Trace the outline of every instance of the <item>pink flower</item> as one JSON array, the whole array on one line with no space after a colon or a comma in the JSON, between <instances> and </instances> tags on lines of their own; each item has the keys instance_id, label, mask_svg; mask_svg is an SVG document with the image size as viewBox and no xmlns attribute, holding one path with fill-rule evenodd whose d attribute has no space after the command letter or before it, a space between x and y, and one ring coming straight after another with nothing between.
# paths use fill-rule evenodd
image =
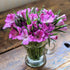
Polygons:
<instances>
[{"instance_id":1,"label":"pink flower","mask_svg":"<svg viewBox=\"0 0 70 70\"><path fill-rule=\"evenodd\" d=\"M10 28L11 26L11 24L9 23L5 23L5 26L4 24L3 29Z\"/></svg>"},{"instance_id":2,"label":"pink flower","mask_svg":"<svg viewBox=\"0 0 70 70\"><path fill-rule=\"evenodd\" d=\"M51 39L57 40L58 38L58 36L50 36Z\"/></svg>"},{"instance_id":3,"label":"pink flower","mask_svg":"<svg viewBox=\"0 0 70 70\"><path fill-rule=\"evenodd\" d=\"M37 25L37 21L32 21L32 25L36 28L39 27Z\"/></svg>"},{"instance_id":4,"label":"pink flower","mask_svg":"<svg viewBox=\"0 0 70 70\"><path fill-rule=\"evenodd\" d=\"M64 22L61 18L56 25L57 26L65 25L64 24Z\"/></svg>"},{"instance_id":5,"label":"pink flower","mask_svg":"<svg viewBox=\"0 0 70 70\"><path fill-rule=\"evenodd\" d=\"M44 23L40 24L39 23L39 27L44 31L48 30L48 26Z\"/></svg>"},{"instance_id":6,"label":"pink flower","mask_svg":"<svg viewBox=\"0 0 70 70\"><path fill-rule=\"evenodd\" d=\"M26 29L24 29L23 34L24 32L23 37L23 41L21 42L25 45L28 45L30 41L30 36L29 38L28 33Z\"/></svg>"},{"instance_id":7,"label":"pink flower","mask_svg":"<svg viewBox=\"0 0 70 70\"><path fill-rule=\"evenodd\" d=\"M49 11L45 9L41 11L44 12L40 14L40 18L42 23L52 23L54 20L56 16L57 15L53 15L55 14L51 11L53 10L49 10Z\"/></svg>"},{"instance_id":8,"label":"pink flower","mask_svg":"<svg viewBox=\"0 0 70 70\"><path fill-rule=\"evenodd\" d=\"M32 13L30 14L29 15L30 20L31 18L31 21L36 20L38 18L37 14Z\"/></svg>"},{"instance_id":9,"label":"pink flower","mask_svg":"<svg viewBox=\"0 0 70 70\"><path fill-rule=\"evenodd\" d=\"M3 29L5 29L9 27L11 27L11 26L15 21L15 14L8 14L5 21L5 25L4 25Z\"/></svg>"},{"instance_id":10,"label":"pink flower","mask_svg":"<svg viewBox=\"0 0 70 70\"><path fill-rule=\"evenodd\" d=\"M62 27L64 28L60 28L59 30L66 31L67 29L67 27Z\"/></svg>"},{"instance_id":11,"label":"pink flower","mask_svg":"<svg viewBox=\"0 0 70 70\"><path fill-rule=\"evenodd\" d=\"M57 19L62 18L63 18L63 21L66 21L67 19L66 15L64 13L63 15L57 18Z\"/></svg>"},{"instance_id":12,"label":"pink flower","mask_svg":"<svg viewBox=\"0 0 70 70\"><path fill-rule=\"evenodd\" d=\"M54 18L55 18L56 14L55 16L51 9L48 11L47 10L47 14L48 14Z\"/></svg>"},{"instance_id":13,"label":"pink flower","mask_svg":"<svg viewBox=\"0 0 70 70\"><path fill-rule=\"evenodd\" d=\"M24 40L21 42L25 45L29 44L30 40L30 38L28 34L27 29L24 29L20 35L18 36L17 37L18 40Z\"/></svg>"},{"instance_id":14,"label":"pink flower","mask_svg":"<svg viewBox=\"0 0 70 70\"><path fill-rule=\"evenodd\" d=\"M44 42L47 38L48 40L49 33L45 32L45 37L44 35L43 40Z\"/></svg>"},{"instance_id":15,"label":"pink flower","mask_svg":"<svg viewBox=\"0 0 70 70\"><path fill-rule=\"evenodd\" d=\"M34 35L34 41L37 42L42 42L43 41L44 33L42 30L39 30L35 32Z\"/></svg>"},{"instance_id":16,"label":"pink flower","mask_svg":"<svg viewBox=\"0 0 70 70\"><path fill-rule=\"evenodd\" d=\"M18 32L14 29L12 29L9 34L9 38L16 39L17 39Z\"/></svg>"},{"instance_id":17,"label":"pink flower","mask_svg":"<svg viewBox=\"0 0 70 70\"><path fill-rule=\"evenodd\" d=\"M32 30L32 24L28 25L27 26L27 27L29 31Z\"/></svg>"},{"instance_id":18,"label":"pink flower","mask_svg":"<svg viewBox=\"0 0 70 70\"><path fill-rule=\"evenodd\" d=\"M47 31L50 32L54 30L55 28L56 27L52 24L49 24L48 29Z\"/></svg>"},{"instance_id":19,"label":"pink flower","mask_svg":"<svg viewBox=\"0 0 70 70\"><path fill-rule=\"evenodd\" d=\"M28 16L31 10L32 9L28 8L23 10L22 11L21 13L23 17L27 20L26 15L26 10L28 10Z\"/></svg>"},{"instance_id":20,"label":"pink flower","mask_svg":"<svg viewBox=\"0 0 70 70\"><path fill-rule=\"evenodd\" d=\"M37 12L40 10L36 7L35 10Z\"/></svg>"},{"instance_id":21,"label":"pink flower","mask_svg":"<svg viewBox=\"0 0 70 70\"><path fill-rule=\"evenodd\" d=\"M18 26L14 23L11 25L11 28L16 28L19 33L21 33L22 28Z\"/></svg>"},{"instance_id":22,"label":"pink flower","mask_svg":"<svg viewBox=\"0 0 70 70\"><path fill-rule=\"evenodd\" d=\"M51 15L50 13L46 14L42 13L40 16L41 22L44 23L52 23L54 21L55 17L56 16Z\"/></svg>"},{"instance_id":23,"label":"pink flower","mask_svg":"<svg viewBox=\"0 0 70 70\"><path fill-rule=\"evenodd\" d=\"M17 15L22 17L22 16L21 12L24 10L19 10L18 12L17 10Z\"/></svg>"},{"instance_id":24,"label":"pink flower","mask_svg":"<svg viewBox=\"0 0 70 70\"><path fill-rule=\"evenodd\" d=\"M44 9L40 11L44 13L46 14L48 11L49 10Z\"/></svg>"}]
</instances>

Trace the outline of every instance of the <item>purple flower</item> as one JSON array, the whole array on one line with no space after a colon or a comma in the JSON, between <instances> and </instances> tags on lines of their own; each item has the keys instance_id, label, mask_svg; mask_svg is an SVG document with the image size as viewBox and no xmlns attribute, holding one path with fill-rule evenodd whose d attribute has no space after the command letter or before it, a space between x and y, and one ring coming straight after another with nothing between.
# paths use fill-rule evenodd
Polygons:
<instances>
[{"instance_id":1,"label":"purple flower","mask_svg":"<svg viewBox=\"0 0 70 70\"><path fill-rule=\"evenodd\" d=\"M51 9L48 11L47 10L47 14L48 14L54 18L55 18L56 14L55 16Z\"/></svg>"},{"instance_id":2,"label":"purple flower","mask_svg":"<svg viewBox=\"0 0 70 70\"><path fill-rule=\"evenodd\" d=\"M37 12L40 10L36 7L35 10Z\"/></svg>"},{"instance_id":3,"label":"purple flower","mask_svg":"<svg viewBox=\"0 0 70 70\"><path fill-rule=\"evenodd\" d=\"M60 28L59 30L66 31L67 29L67 27L62 27L64 28Z\"/></svg>"},{"instance_id":4,"label":"purple flower","mask_svg":"<svg viewBox=\"0 0 70 70\"><path fill-rule=\"evenodd\" d=\"M51 39L57 40L58 38L58 36L50 36Z\"/></svg>"},{"instance_id":5,"label":"purple flower","mask_svg":"<svg viewBox=\"0 0 70 70\"><path fill-rule=\"evenodd\" d=\"M50 39L53 39L55 40L59 37L55 35L54 36L54 31L58 29L63 31L66 31L67 29L66 25L65 27L62 27L63 24L64 26L64 21L68 20L67 19L65 14L61 15L63 16L56 15L53 13L51 9L49 10L43 9L42 8L40 12L39 10L36 6L36 8L33 7L32 9L29 8L22 10L17 11L17 15L15 14L8 14L5 21L5 25L4 25L3 29L7 28L11 28L11 30L9 34L9 38L14 39L22 40L22 42L24 45L28 45L30 41L31 42L41 42L46 41L50 36ZM28 14L28 18L27 19L27 14ZM54 23L57 22L57 24ZM27 12L28 10L28 13ZM60 26L60 29L59 28Z\"/></svg>"},{"instance_id":6,"label":"purple flower","mask_svg":"<svg viewBox=\"0 0 70 70\"><path fill-rule=\"evenodd\" d=\"M18 41L19 40L24 40L21 42L25 45L29 44L30 40L30 38L28 34L27 29L24 29L21 34L17 36Z\"/></svg>"},{"instance_id":7,"label":"purple flower","mask_svg":"<svg viewBox=\"0 0 70 70\"><path fill-rule=\"evenodd\" d=\"M26 10L28 10L28 16L31 10L32 9L28 8L23 10L22 11L21 13L23 17L27 20L26 15Z\"/></svg>"},{"instance_id":8,"label":"purple flower","mask_svg":"<svg viewBox=\"0 0 70 70\"><path fill-rule=\"evenodd\" d=\"M11 27L11 26L15 21L15 14L8 14L5 21L5 25L4 25L3 29L5 29L9 27Z\"/></svg>"},{"instance_id":9,"label":"purple flower","mask_svg":"<svg viewBox=\"0 0 70 70\"><path fill-rule=\"evenodd\" d=\"M56 27L52 24L49 24L48 28L48 32L50 32L54 30L55 28Z\"/></svg>"},{"instance_id":10,"label":"purple flower","mask_svg":"<svg viewBox=\"0 0 70 70\"><path fill-rule=\"evenodd\" d=\"M22 17L22 14L20 14L24 11L23 10L19 10L18 12L17 10L17 15Z\"/></svg>"},{"instance_id":11,"label":"purple flower","mask_svg":"<svg viewBox=\"0 0 70 70\"><path fill-rule=\"evenodd\" d=\"M18 33L15 29L12 29L9 34L9 38L16 39L17 39Z\"/></svg>"},{"instance_id":12,"label":"purple flower","mask_svg":"<svg viewBox=\"0 0 70 70\"><path fill-rule=\"evenodd\" d=\"M52 23L54 21L55 17L56 16L50 16L52 15L42 13L40 16L41 22L44 23Z\"/></svg>"},{"instance_id":13,"label":"purple flower","mask_svg":"<svg viewBox=\"0 0 70 70\"><path fill-rule=\"evenodd\" d=\"M39 23L39 27L44 31L48 30L48 26L44 23L40 24Z\"/></svg>"},{"instance_id":14,"label":"purple flower","mask_svg":"<svg viewBox=\"0 0 70 70\"><path fill-rule=\"evenodd\" d=\"M64 24L64 22L61 18L56 25L57 26L65 25Z\"/></svg>"},{"instance_id":15,"label":"purple flower","mask_svg":"<svg viewBox=\"0 0 70 70\"><path fill-rule=\"evenodd\" d=\"M46 14L48 11L49 10L44 9L43 10L42 9L40 13L42 13Z\"/></svg>"},{"instance_id":16,"label":"purple flower","mask_svg":"<svg viewBox=\"0 0 70 70\"><path fill-rule=\"evenodd\" d=\"M38 18L37 14L32 13L28 15L30 16L29 17L31 20L32 21L36 20Z\"/></svg>"},{"instance_id":17,"label":"purple flower","mask_svg":"<svg viewBox=\"0 0 70 70\"><path fill-rule=\"evenodd\" d=\"M44 23L52 23L54 20L56 16L55 14L54 16L54 12L53 14L52 10L47 11L47 10L44 9L43 11L45 11L45 13L41 13L40 16L41 22Z\"/></svg>"},{"instance_id":18,"label":"purple flower","mask_svg":"<svg viewBox=\"0 0 70 70\"><path fill-rule=\"evenodd\" d=\"M47 38L48 40L49 33L45 32L45 37L44 35L43 40L44 42Z\"/></svg>"},{"instance_id":19,"label":"purple flower","mask_svg":"<svg viewBox=\"0 0 70 70\"><path fill-rule=\"evenodd\" d=\"M42 30L39 30L35 32L34 35L34 41L37 42L42 42L43 41L44 33Z\"/></svg>"},{"instance_id":20,"label":"purple flower","mask_svg":"<svg viewBox=\"0 0 70 70\"><path fill-rule=\"evenodd\" d=\"M27 27L29 31L32 30L32 24L28 25L27 26Z\"/></svg>"},{"instance_id":21,"label":"purple flower","mask_svg":"<svg viewBox=\"0 0 70 70\"><path fill-rule=\"evenodd\" d=\"M67 18L65 14L64 13L63 15L57 18L57 19L62 18L64 22L65 21L67 20Z\"/></svg>"}]
</instances>

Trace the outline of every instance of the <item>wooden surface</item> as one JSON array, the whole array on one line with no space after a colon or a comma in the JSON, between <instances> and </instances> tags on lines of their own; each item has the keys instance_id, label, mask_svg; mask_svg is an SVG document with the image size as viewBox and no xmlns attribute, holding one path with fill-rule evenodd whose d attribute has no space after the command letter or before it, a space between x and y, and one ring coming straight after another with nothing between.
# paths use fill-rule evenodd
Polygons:
<instances>
[{"instance_id":1,"label":"wooden surface","mask_svg":"<svg viewBox=\"0 0 70 70\"><path fill-rule=\"evenodd\" d=\"M41 9L43 5L44 5L46 9L51 9L55 12L59 10L59 9L62 10L61 13L61 15L65 13L67 16L68 20L65 22L68 24L70 24L69 20L70 22L70 0L38 0L37 2L33 2L22 6L14 9L15 11L23 9L27 7L31 7L30 8L34 6L35 7L39 7L37 8ZM11 8L10 10L3 12L0 13L0 53L4 52L11 49L16 47L20 45L20 44L21 43L16 40L11 41L13 40L9 40L8 36L8 32L3 30L2 29L3 26L5 22L4 21L6 17L6 16L8 13L12 13L13 12ZM20 43L18 45L15 43ZM14 47L14 45L15 45L15 46Z\"/></svg>"},{"instance_id":2,"label":"wooden surface","mask_svg":"<svg viewBox=\"0 0 70 70\"><path fill-rule=\"evenodd\" d=\"M67 15L68 19L66 22L69 26L68 29L67 33L63 34L61 34L59 35L59 39L57 40L56 51L53 55L46 55L47 59L46 58L47 62L44 67L38 68L32 68L28 67L25 63L25 58L26 52L24 47L18 45L21 45L21 42L15 40L13 41L8 39L8 32L7 32L3 30L2 29L3 26L5 22L4 21L6 17L6 16L8 13L12 13L12 10L10 10L3 12L0 13L0 53L3 52L7 51L8 50L13 48L18 47L18 48L12 50L0 55L0 70L70 70L70 48L65 48L67 47L63 46L64 41L70 41L70 0L39 0L38 2L34 2L29 4L24 5L18 8L15 8L16 11L22 9L26 8L27 7L33 7L31 6L42 8L42 7L44 4L46 9L52 8L51 9L55 12L59 10L59 9L62 10L61 14L65 13Z\"/></svg>"},{"instance_id":3,"label":"wooden surface","mask_svg":"<svg viewBox=\"0 0 70 70\"><path fill-rule=\"evenodd\" d=\"M56 43L56 46L54 54L50 55L48 55L46 54L47 59L46 57L47 62L46 62L45 66L38 68L31 68L26 65L25 62L26 51L24 47L22 46L21 46L17 48L12 50L0 55L0 70L70 70L70 48L66 48L64 45L65 40L66 42L70 42L70 25L69 28L67 31L67 33L63 34L61 33L59 36L59 38Z\"/></svg>"}]
</instances>

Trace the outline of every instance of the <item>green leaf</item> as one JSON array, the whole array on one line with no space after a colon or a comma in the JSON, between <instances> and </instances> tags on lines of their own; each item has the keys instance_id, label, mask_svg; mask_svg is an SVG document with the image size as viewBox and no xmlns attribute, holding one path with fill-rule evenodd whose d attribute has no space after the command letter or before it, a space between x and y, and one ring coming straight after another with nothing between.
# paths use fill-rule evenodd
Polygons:
<instances>
[{"instance_id":1,"label":"green leaf","mask_svg":"<svg viewBox=\"0 0 70 70\"><path fill-rule=\"evenodd\" d=\"M33 31L33 27L32 25L32 29Z\"/></svg>"},{"instance_id":2,"label":"green leaf","mask_svg":"<svg viewBox=\"0 0 70 70\"><path fill-rule=\"evenodd\" d=\"M48 40L49 48L50 46L50 38L49 36Z\"/></svg>"},{"instance_id":3,"label":"green leaf","mask_svg":"<svg viewBox=\"0 0 70 70\"><path fill-rule=\"evenodd\" d=\"M34 13L35 12L35 8L33 6L31 9L31 13Z\"/></svg>"},{"instance_id":4,"label":"green leaf","mask_svg":"<svg viewBox=\"0 0 70 70\"><path fill-rule=\"evenodd\" d=\"M39 14L41 12L39 11L36 13Z\"/></svg>"},{"instance_id":5,"label":"green leaf","mask_svg":"<svg viewBox=\"0 0 70 70\"><path fill-rule=\"evenodd\" d=\"M59 11L55 13L55 15L59 15L61 11L60 9Z\"/></svg>"},{"instance_id":6,"label":"green leaf","mask_svg":"<svg viewBox=\"0 0 70 70\"><path fill-rule=\"evenodd\" d=\"M28 16L28 10L26 10L26 15L27 21L27 25L31 24L31 21L29 17Z\"/></svg>"},{"instance_id":7,"label":"green leaf","mask_svg":"<svg viewBox=\"0 0 70 70\"><path fill-rule=\"evenodd\" d=\"M58 30L59 29L67 26L67 24L60 26L56 26L58 27L54 30Z\"/></svg>"},{"instance_id":8,"label":"green leaf","mask_svg":"<svg viewBox=\"0 0 70 70\"><path fill-rule=\"evenodd\" d=\"M14 9L13 10L12 8L13 13L17 14L16 13Z\"/></svg>"},{"instance_id":9,"label":"green leaf","mask_svg":"<svg viewBox=\"0 0 70 70\"><path fill-rule=\"evenodd\" d=\"M13 29L15 29L18 33L18 31L14 26Z\"/></svg>"},{"instance_id":10,"label":"green leaf","mask_svg":"<svg viewBox=\"0 0 70 70\"><path fill-rule=\"evenodd\" d=\"M58 33L54 33L53 35L58 35Z\"/></svg>"},{"instance_id":11,"label":"green leaf","mask_svg":"<svg viewBox=\"0 0 70 70\"><path fill-rule=\"evenodd\" d=\"M53 39L50 40L53 40L55 42L57 41Z\"/></svg>"},{"instance_id":12,"label":"green leaf","mask_svg":"<svg viewBox=\"0 0 70 70\"><path fill-rule=\"evenodd\" d=\"M66 33L65 31L59 30L54 30L56 31Z\"/></svg>"},{"instance_id":13,"label":"green leaf","mask_svg":"<svg viewBox=\"0 0 70 70\"><path fill-rule=\"evenodd\" d=\"M68 26L67 25L66 23L65 25L59 26L58 27L60 28Z\"/></svg>"}]
</instances>

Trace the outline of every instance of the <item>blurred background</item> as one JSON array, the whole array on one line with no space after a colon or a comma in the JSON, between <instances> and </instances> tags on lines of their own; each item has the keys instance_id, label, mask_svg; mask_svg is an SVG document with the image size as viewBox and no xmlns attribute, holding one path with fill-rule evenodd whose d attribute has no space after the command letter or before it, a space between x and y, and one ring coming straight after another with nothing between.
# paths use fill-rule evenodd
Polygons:
<instances>
[{"instance_id":1,"label":"blurred background","mask_svg":"<svg viewBox=\"0 0 70 70\"><path fill-rule=\"evenodd\" d=\"M18 7L25 4L35 1L38 1L36 0L0 0L0 12L13 8Z\"/></svg>"}]
</instances>

